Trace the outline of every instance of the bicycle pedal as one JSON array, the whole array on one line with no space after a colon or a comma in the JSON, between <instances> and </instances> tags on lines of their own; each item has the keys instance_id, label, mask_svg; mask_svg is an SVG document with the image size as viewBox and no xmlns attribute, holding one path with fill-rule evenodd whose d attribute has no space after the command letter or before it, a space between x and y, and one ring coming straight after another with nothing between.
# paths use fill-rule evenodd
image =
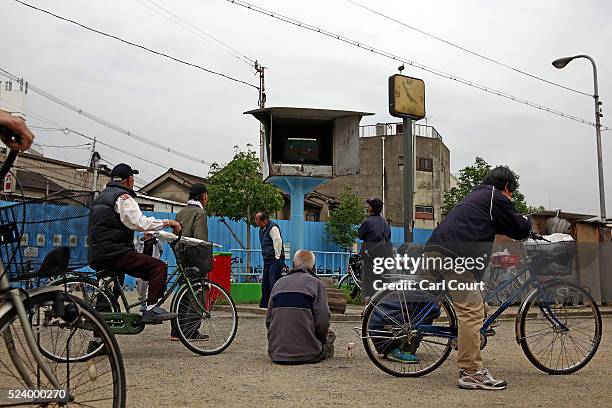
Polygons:
<instances>
[{"instance_id":1,"label":"bicycle pedal","mask_svg":"<svg viewBox=\"0 0 612 408\"><path fill-rule=\"evenodd\" d=\"M486 336L488 337L492 337L496 335L496 331L492 328L489 328L485 333Z\"/></svg>"}]
</instances>

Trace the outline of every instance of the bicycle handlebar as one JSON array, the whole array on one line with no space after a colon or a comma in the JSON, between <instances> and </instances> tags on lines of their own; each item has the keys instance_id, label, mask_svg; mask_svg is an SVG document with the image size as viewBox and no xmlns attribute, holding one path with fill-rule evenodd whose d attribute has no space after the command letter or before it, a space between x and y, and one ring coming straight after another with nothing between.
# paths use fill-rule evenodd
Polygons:
<instances>
[{"instance_id":1,"label":"bicycle handlebar","mask_svg":"<svg viewBox=\"0 0 612 408\"><path fill-rule=\"evenodd\" d=\"M529 237L535 240L545 241L550 243L552 241L550 241L542 236L541 234L538 234L532 231L531 231L529 235Z\"/></svg>"},{"instance_id":2,"label":"bicycle handlebar","mask_svg":"<svg viewBox=\"0 0 612 408\"><path fill-rule=\"evenodd\" d=\"M4 180L4 178L9 172L16 159L18 154L18 150L11 150L8 154L0 169L0 179ZM15 142L19 142L21 139L21 135L17 134L8 128L0 124L0 133L8 136Z\"/></svg>"}]
</instances>

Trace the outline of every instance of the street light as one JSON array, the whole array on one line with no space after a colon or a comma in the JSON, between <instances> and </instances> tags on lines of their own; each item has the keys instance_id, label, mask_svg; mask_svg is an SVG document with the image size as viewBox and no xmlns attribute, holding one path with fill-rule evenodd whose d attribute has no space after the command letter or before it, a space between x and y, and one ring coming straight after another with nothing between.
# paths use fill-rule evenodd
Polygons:
<instances>
[{"instance_id":1,"label":"street light","mask_svg":"<svg viewBox=\"0 0 612 408\"><path fill-rule=\"evenodd\" d=\"M562 69L571 61L578 58L583 58L587 59L591 62L593 70L594 88L595 118L595 124L597 147L598 169L599 183L600 213L601 221L605 223L606 221L605 199L603 170L602 157L601 134L601 127L600 118L602 117L601 108L602 103L599 101L598 86L597 71L596 64L593 58L587 55L576 55L576 56L560 58L552 62L552 64L555 68Z\"/></svg>"}]
</instances>

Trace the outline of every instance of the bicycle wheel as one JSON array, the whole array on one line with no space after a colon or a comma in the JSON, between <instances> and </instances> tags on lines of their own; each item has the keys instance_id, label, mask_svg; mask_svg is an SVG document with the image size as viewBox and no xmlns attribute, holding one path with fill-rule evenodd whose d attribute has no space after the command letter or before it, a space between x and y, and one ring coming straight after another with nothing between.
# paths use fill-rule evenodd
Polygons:
<instances>
[{"instance_id":1,"label":"bicycle wheel","mask_svg":"<svg viewBox=\"0 0 612 408\"><path fill-rule=\"evenodd\" d=\"M542 371L551 374L568 374L577 371L586 365L594 356L600 343L602 332L602 324L600 311L591 295L583 288L568 282L558 281L552 281L536 289L530 294L521 307L519 327L519 336L520 344L526 356L532 364Z\"/></svg>"},{"instance_id":2,"label":"bicycle wheel","mask_svg":"<svg viewBox=\"0 0 612 408\"><path fill-rule=\"evenodd\" d=\"M26 304L36 341L47 352L43 354L43 358L60 383L60 389L66 392L67 405L74 405L117 408L125 406L126 396L125 376L121 354L116 341L109 328L97 312L83 301L60 292L43 292L30 297ZM45 377L26 342L22 326L13 307L4 317L0 329L6 347L0 347L0 388L3 398L9 389L29 389L52 390L57 388ZM105 353L79 361L73 361L70 355L83 355L83 349L88 348L88 336L83 336L83 332L91 333L95 329L105 348ZM22 376L13 363L16 355L23 363L27 379ZM64 405L58 402L51 402L51 406ZM53 357L49 356L49 351L53 352Z\"/></svg>"},{"instance_id":3,"label":"bicycle wheel","mask_svg":"<svg viewBox=\"0 0 612 408\"><path fill-rule=\"evenodd\" d=\"M176 327L181 342L190 350L201 355L212 355L221 353L231 344L237 332L238 319L236 307L232 299L222 287L213 282L202 280L191 280L193 294L186 283L181 286L173 299L171 310L179 314L172 324Z\"/></svg>"},{"instance_id":4,"label":"bicycle wheel","mask_svg":"<svg viewBox=\"0 0 612 408\"><path fill-rule=\"evenodd\" d=\"M399 377L415 377L424 375L434 370L443 363L450 353L452 348L452 339L429 334L421 328L425 325L434 325L439 329L448 333L456 331L456 320L454 312L448 299L429 292L421 291L385 291L377 293L368 305L364 314L362 329L362 341L367 354L374 364L383 371L391 375ZM396 348L415 355L419 361L412 364L396 361L388 358L387 354Z\"/></svg>"},{"instance_id":5,"label":"bicycle wheel","mask_svg":"<svg viewBox=\"0 0 612 408\"><path fill-rule=\"evenodd\" d=\"M355 283L350 274L345 274L345 275L341 277L338 283L338 287L339 289L348 288L352 288L356 284Z\"/></svg>"}]
</instances>

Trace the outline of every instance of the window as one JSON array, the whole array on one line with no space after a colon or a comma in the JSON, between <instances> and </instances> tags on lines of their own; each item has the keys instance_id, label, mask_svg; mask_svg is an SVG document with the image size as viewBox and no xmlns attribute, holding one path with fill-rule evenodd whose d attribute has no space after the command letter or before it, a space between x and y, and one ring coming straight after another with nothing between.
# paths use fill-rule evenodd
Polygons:
<instances>
[{"instance_id":1,"label":"window","mask_svg":"<svg viewBox=\"0 0 612 408\"><path fill-rule=\"evenodd\" d=\"M320 213L318 212L305 211L305 221L320 221Z\"/></svg>"},{"instance_id":2,"label":"window","mask_svg":"<svg viewBox=\"0 0 612 408\"><path fill-rule=\"evenodd\" d=\"M416 169L422 171L427 171L432 172L433 170L433 159L431 158L423 158L417 157Z\"/></svg>"},{"instance_id":3,"label":"window","mask_svg":"<svg viewBox=\"0 0 612 408\"><path fill-rule=\"evenodd\" d=\"M399 155L401 156L398 156L398 166L403 166L404 162L403 157L403 155Z\"/></svg>"},{"instance_id":4,"label":"window","mask_svg":"<svg viewBox=\"0 0 612 408\"><path fill-rule=\"evenodd\" d=\"M416 205L415 208L415 219L432 220L434 220L434 207L432 206L428 206Z\"/></svg>"}]
</instances>

